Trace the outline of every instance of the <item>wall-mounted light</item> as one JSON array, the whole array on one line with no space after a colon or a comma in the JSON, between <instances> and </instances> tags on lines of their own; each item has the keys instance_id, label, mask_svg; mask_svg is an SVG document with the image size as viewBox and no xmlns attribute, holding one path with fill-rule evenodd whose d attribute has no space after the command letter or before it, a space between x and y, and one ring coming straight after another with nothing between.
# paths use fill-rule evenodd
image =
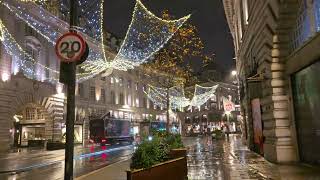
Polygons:
<instances>
[{"instance_id":1,"label":"wall-mounted light","mask_svg":"<svg viewBox=\"0 0 320 180\"><path fill-rule=\"evenodd\" d=\"M20 115L14 115L13 117L15 120L15 122L20 122L20 119L18 119L23 117Z\"/></svg>"},{"instance_id":2,"label":"wall-mounted light","mask_svg":"<svg viewBox=\"0 0 320 180\"><path fill-rule=\"evenodd\" d=\"M63 92L63 84L62 83L58 83L56 86L57 95L58 94L62 94Z\"/></svg>"},{"instance_id":3,"label":"wall-mounted light","mask_svg":"<svg viewBox=\"0 0 320 180\"><path fill-rule=\"evenodd\" d=\"M8 81L10 76L9 75L8 73L4 72L3 72L1 76L2 81L6 82L7 81Z\"/></svg>"}]
</instances>

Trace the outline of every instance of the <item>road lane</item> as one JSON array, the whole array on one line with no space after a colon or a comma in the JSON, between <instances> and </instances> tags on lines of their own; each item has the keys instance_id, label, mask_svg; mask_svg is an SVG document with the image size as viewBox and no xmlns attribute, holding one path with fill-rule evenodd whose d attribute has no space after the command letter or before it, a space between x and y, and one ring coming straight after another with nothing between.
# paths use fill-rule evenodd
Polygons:
<instances>
[{"instance_id":1,"label":"road lane","mask_svg":"<svg viewBox=\"0 0 320 180\"><path fill-rule=\"evenodd\" d=\"M26 169L23 171L8 173L0 173L0 179L16 180L18 179L29 180L27 179L38 180L48 179L50 180L63 179L64 167L64 151L59 151L50 153L46 155L42 154L40 157L36 157L30 154L31 159L23 157L21 162L18 155L17 158L11 157L6 160L13 160L13 162L9 163L12 166L9 168L15 168L19 166L20 169ZM92 171L111 164L122 160L129 159L133 151L133 146L131 145L120 146L119 144L114 146L92 146L85 148L76 150L74 164L74 168L75 177L77 177ZM28 166L23 167L18 165L22 162ZM53 162L56 161L58 162L48 165L44 165L47 163ZM35 164L26 163L29 161ZM4 159L0 159L0 162ZM29 167L35 167L33 168L27 168Z\"/></svg>"}]
</instances>

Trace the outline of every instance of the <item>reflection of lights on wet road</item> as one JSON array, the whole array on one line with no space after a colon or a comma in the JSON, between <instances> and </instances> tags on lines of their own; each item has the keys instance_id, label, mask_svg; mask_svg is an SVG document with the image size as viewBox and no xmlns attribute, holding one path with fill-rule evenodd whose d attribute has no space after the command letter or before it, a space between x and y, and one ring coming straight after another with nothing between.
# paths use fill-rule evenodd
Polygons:
<instances>
[{"instance_id":1,"label":"reflection of lights on wet road","mask_svg":"<svg viewBox=\"0 0 320 180\"><path fill-rule=\"evenodd\" d=\"M111 152L121 150L128 149L134 146L130 145L127 145L129 146L117 147L119 148L106 149L105 147L105 150L98 151L96 152L92 152L85 154L83 154L77 157L74 158L76 159L81 159L94 156L96 155L100 155L102 154Z\"/></svg>"},{"instance_id":2,"label":"reflection of lights on wet road","mask_svg":"<svg viewBox=\"0 0 320 180\"><path fill-rule=\"evenodd\" d=\"M102 153L101 156L101 157L104 161L105 159L106 161L107 155L106 153ZM107 146L101 146L101 148L104 152L107 148Z\"/></svg>"}]
</instances>

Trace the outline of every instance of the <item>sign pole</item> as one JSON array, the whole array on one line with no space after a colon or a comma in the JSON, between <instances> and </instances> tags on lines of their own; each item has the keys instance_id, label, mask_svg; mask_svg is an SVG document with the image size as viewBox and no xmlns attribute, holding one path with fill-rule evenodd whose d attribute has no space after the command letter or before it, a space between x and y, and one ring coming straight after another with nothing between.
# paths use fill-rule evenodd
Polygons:
<instances>
[{"instance_id":1,"label":"sign pole","mask_svg":"<svg viewBox=\"0 0 320 180\"><path fill-rule=\"evenodd\" d=\"M66 129L66 135L65 156L65 167L64 180L72 180L73 178L73 167L74 145L74 132L75 110L75 97L76 67L76 62L70 62L68 65L68 73L69 77L67 83L66 81L67 87L67 108ZM76 26L77 20L77 6L78 4L76 0L70 0L70 32L73 32L73 27Z\"/></svg>"}]
</instances>

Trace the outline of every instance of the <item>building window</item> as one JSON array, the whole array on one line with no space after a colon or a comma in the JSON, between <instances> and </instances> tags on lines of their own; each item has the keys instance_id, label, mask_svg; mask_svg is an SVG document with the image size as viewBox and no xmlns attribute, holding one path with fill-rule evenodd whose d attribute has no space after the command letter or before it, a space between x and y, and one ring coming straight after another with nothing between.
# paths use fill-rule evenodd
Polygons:
<instances>
[{"instance_id":1,"label":"building window","mask_svg":"<svg viewBox=\"0 0 320 180\"><path fill-rule=\"evenodd\" d=\"M128 94L128 99L127 100L128 104L127 102L128 106L132 106L132 103L131 94Z\"/></svg>"},{"instance_id":2,"label":"building window","mask_svg":"<svg viewBox=\"0 0 320 180\"><path fill-rule=\"evenodd\" d=\"M136 107L140 107L139 102L139 98L136 98Z\"/></svg>"},{"instance_id":3,"label":"building window","mask_svg":"<svg viewBox=\"0 0 320 180\"><path fill-rule=\"evenodd\" d=\"M123 83L124 81L122 77L120 77L119 80L119 86L123 86Z\"/></svg>"},{"instance_id":4,"label":"building window","mask_svg":"<svg viewBox=\"0 0 320 180\"><path fill-rule=\"evenodd\" d=\"M119 96L120 101L120 105L125 105L125 103L124 94L122 93L120 93L120 98Z\"/></svg>"},{"instance_id":5,"label":"building window","mask_svg":"<svg viewBox=\"0 0 320 180\"><path fill-rule=\"evenodd\" d=\"M145 98L143 98L143 107L146 108L147 106L147 99Z\"/></svg>"},{"instance_id":6,"label":"building window","mask_svg":"<svg viewBox=\"0 0 320 180\"><path fill-rule=\"evenodd\" d=\"M38 107L36 111L37 113L37 119L44 119L44 116L42 112Z\"/></svg>"},{"instance_id":7,"label":"building window","mask_svg":"<svg viewBox=\"0 0 320 180\"><path fill-rule=\"evenodd\" d=\"M138 90L139 85L138 81L135 85L135 90Z\"/></svg>"},{"instance_id":8,"label":"building window","mask_svg":"<svg viewBox=\"0 0 320 180\"><path fill-rule=\"evenodd\" d=\"M26 120L35 120L36 119L35 116L35 108L26 108Z\"/></svg>"},{"instance_id":9,"label":"building window","mask_svg":"<svg viewBox=\"0 0 320 180\"><path fill-rule=\"evenodd\" d=\"M105 90L103 89L101 89L101 100L104 104L105 102Z\"/></svg>"},{"instance_id":10,"label":"building window","mask_svg":"<svg viewBox=\"0 0 320 180\"><path fill-rule=\"evenodd\" d=\"M114 84L114 80L115 82L114 77L110 77L110 83L113 84Z\"/></svg>"},{"instance_id":11,"label":"building window","mask_svg":"<svg viewBox=\"0 0 320 180\"><path fill-rule=\"evenodd\" d=\"M30 36L37 37L38 33L32 28L28 25L26 23L25 28L25 34L26 36Z\"/></svg>"},{"instance_id":12,"label":"building window","mask_svg":"<svg viewBox=\"0 0 320 180\"><path fill-rule=\"evenodd\" d=\"M90 87L90 99L91 101L95 101L96 99L95 87L91 86L93 87Z\"/></svg>"},{"instance_id":13,"label":"building window","mask_svg":"<svg viewBox=\"0 0 320 180\"><path fill-rule=\"evenodd\" d=\"M210 99L212 102L216 102L217 100L216 96L217 95L213 94Z\"/></svg>"},{"instance_id":14,"label":"building window","mask_svg":"<svg viewBox=\"0 0 320 180\"><path fill-rule=\"evenodd\" d=\"M292 49L293 50L299 47L310 37L311 33L310 17L308 15L308 9L307 0L303 0L299 3L301 3L299 7L299 11L295 27L293 32L293 36Z\"/></svg>"},{"instance_id":15,"label":"building window","mask_svg":"<svg viewBox=\"0 0 320 180\"><path fill-rule=\"evenodd\" d=\"M114 91L111 91L110 96L111 94L111 104L116 104L116 99Z\"/></svg>"},{"instance_id":16,"label":"building window","mask_svg":"<svg viewBox=\"0 0 320 180\"><path fill-rule=\"evenodd\" d=\"M143 85L143 91L146 91L147 90L147 86L145 85Z\"/></svg>"},{"instance_id":17,"label":"building window","mask_svg":"<svg viewBox=\"0 0 320 180\"><path fill-rule=\"evenodd\" d=\"M83 98L84 96L84 84L83 83L79 83L78 86L78 92L80 97Z\"/></svg>"},{"instance_id":18,"label":"building window","mask_svg":"<svg viewBox=\"0 0 320 180\"><path fill-rule=\"evenodd\" d=\"M131 89L132 85L132 81L130 80L128 80L127 88L130 89Z\"/></svg>"},{"instance_id":19,"label":"building window","mask_svg":"<svg viewBox=\"0 0 320 180\"><path fill-rule=\"evenodd\" d=\"M29 75L30 75L34 76L31 78L36 78L36 63L34 61L38 62L39 58L39 50L37 49L32 45L28 42L26 42L26 47L25 60L25 64L24 66L28 69L32 70L32 74L31 74L27 72L25 72Z\"/></svg>"}]
</instances>

